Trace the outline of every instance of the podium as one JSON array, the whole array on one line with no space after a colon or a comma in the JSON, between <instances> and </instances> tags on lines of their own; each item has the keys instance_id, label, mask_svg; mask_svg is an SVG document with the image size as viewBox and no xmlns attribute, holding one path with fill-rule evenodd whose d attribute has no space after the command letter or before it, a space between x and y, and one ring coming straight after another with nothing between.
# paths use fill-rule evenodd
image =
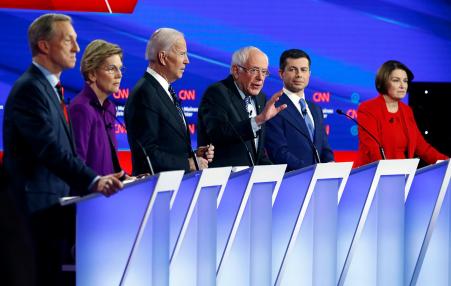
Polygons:
<instances>
[{"instance_id":1,"label":"podium","mask_svg":"<svg viewBox=\"0 0 451 286\"><path fill-rule=\"evenodd\" d=\"M76 271L77 285L153 285L157 286L194 285L375 285L450 285L451 279L451 164L449 160L416 171L418 159L378 161L351 171L352 163L333 163L319 164L287 173L285 165L257 166L232 173L230 168L213 168L185 175L183 171L164 172L154 176L127 184L123 190L108 198L97 194L74 200L77 204Z\"/></svg>"},{"instance_id":2,"label":"podium","mask_svg":"<svg viewBox=\"0 0 451 286\"><path fill-rule=\"evenodd\" d=\"M451 176L451 160L439 163L423 168L417 171L408 197L406 203L406 253L405 276L406 284L413 285L431 285L440 286L451 285L451 228L450 224L451 214L450 210L451 194L450 178Z\"/></svg>"},{"instance_id":3,"label":"podium","mask_svg":"<svg viewBox=\"0 0 451 286\"><path fill-rule=\"evenodd\" d=\"M404 203L410 189L419 159L407 159L405 160L387 160L376 162L352 171L339 204L338 217L338 262L337 266L338 274L338 285L404 285Z\"/></svg>"},{"instance_id":4,"label":"podium","mask_svg":"<svg viewBox=\"0 0 451 286\"><path fill-rule=\"evenodd\" d=\"M223 193L219 193L217 216L217 285L269 285L271 281L271 227L272 205L273 201L276 196L287 165L271 165L269 166L256 166L236 173L231 176Z\"/></svg>"},{"instance_id":5,"label":"podium","mask_svg":"<svg viewBox=\"0 0 451 286\"><path fill-rule=\"evenodd\" d=\"M128 184L122 191L108 198L98 194L91 195L77 201L76 236L76 280L78 285L168 285L169 277L169 207L172 195L179 187L184 171L171 171L161 173L155 176Z\"/></svg>"},{"instance_id":6,"label":"podium","mask_svg":"<svg viewBox=\"0 0 451 286\"><path fill-rule=\"evenodd\" d=\"M336 266L337 236L336 232L337 206L352 167L352 163L328 163L320 164L295 171L286 174L280 188L273 207L272 254L272 278L271 285L334 285L336 281Z\"/></svg>"},{"instance_id":7,"label":"podium","mask_svg":"<svg viewBox=\"0 0 451 286\"><path fill-rule=\"evenodd\" d=\"M181 285L206 286L215 285L216 277L216 214L219 194L223 193L230 175L232 167L225 167L223 168L217 168L207 169L191 174L185 176L170 206L170 227L171 231L170 240L170 281L169 285Z\"/></svg>"}]
</instances>

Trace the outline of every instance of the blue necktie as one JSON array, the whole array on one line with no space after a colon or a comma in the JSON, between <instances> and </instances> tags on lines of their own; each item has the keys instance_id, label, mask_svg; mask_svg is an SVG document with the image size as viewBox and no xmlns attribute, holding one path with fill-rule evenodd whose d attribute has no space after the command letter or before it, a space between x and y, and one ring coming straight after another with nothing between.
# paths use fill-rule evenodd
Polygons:
<instances>
[{"instance_id":1,"label":"blue necktie","mask_svg":"<svg viewBox=\"0 0 451 286\"><path fill-rule=\"evenodd\" d=\"M184 118L184 115L182 110L181 107L180 101L177 96L172 86L170 84L168 90L173 100L175 107L176 107L180 117L185 125L186 125Z\"/></svg>"},{"instance_id":2,"label":"blue necktie","mask_svg":"<svg viewBox=\"0 0 451 286\"><path fill-rule=\"evenodd\" d=\"M304 98L302 98L299 100L301 107L301 111L305 122L309 132L310 138L312 141L313 143L314 127L312 120L308 115L306 106L306 102Z\"/></svg>"}]
</instances>

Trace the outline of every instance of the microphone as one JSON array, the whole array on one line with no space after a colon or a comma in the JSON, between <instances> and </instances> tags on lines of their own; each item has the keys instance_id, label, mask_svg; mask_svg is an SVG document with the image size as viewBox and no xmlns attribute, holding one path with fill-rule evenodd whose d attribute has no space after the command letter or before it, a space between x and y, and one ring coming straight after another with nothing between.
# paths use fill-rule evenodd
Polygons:
<instances>
[{"instance_id":1,"label":"microphone","mask_svg":"<svg viewBox=\"0 0 451 286\"><path fill-rule=\"evenodd\" d=\"M147 153L145 149L138 139L136 139L136 141L138 145L143 153L146 159L147 163L148 166L151 173L151 175L155 175L154 171L150 158ZM123 127L125 127L124 125Z\"/></svg>"},{"instance_id":2,"label":"microphone","mask_svg":"<svg viewBox=\"0 0 451 286\"><path fill-rule=\"evenodd\" d=\"M339 115L343 115L345 116L354 122L360 127L377 143L379 148L380 154L383 160L386 160L386 158L383 146L380 143L375 136L362 125L356 120L347 114L342 111L341 109L337 109L336 111Z\"/></svg>"},{"instance_id":3,"label":"microphone","mask_svg":"<svg viewBox=\"0 0 451 286\"><path fill-rule=\"evenodd\" d=\"M190 145L191 154L193 157L194 164L197 171L199 171L200 170L198 160L196 154Z\"/></svg>"},{"instance_id":4,"label":"microphone","mask_svg":"<svg viewBox=\"0 0 451 286\"><path fill-rule=\"evenodd\" d=\"M144 155L146 159L147 164L149 168L151 175L155 175L154 171L150 158L147 153L145 149L138 139L136 139L136 141L139 147ZM126 130L127 130L125 124L118 120L116 116L107 110L107 112L111 115L112 115L115 120L120 126ZM110 128L112 128L111 123L107 125L110 125Z\"/></svg>"},{"instance_id":5,"label":"microphone","mask_svg":"<svg viewBox=\"0 0 451 286\"><path fill-rule=\"evenodd\" d=\"M242 137L237 131L230 121L229 121L227 117L227 122L233 131L237 136L241 142L244 146L247 152L248 156L249 159L252 167L256 166L255 165L254 161L252 157L252 155L248 147Z\"/></svg>"}]
</instances>

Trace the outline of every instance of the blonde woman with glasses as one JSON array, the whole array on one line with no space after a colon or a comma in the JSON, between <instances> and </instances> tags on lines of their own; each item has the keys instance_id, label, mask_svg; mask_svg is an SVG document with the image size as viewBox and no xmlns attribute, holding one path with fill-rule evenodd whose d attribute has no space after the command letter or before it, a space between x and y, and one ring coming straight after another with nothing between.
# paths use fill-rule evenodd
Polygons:
<instances>
[{"instance_id":1,"label":"blonde woman with glasses","mask_svg":"<svg viewBox=\"0 0 451 286\"><path fill-rule=\"evenodd\" d=\"M117 45L101 40L93 40L86 48L82 57L81 64L81 72L85 80L85 84L82 90L71 102L69 106L69 113L74 134L77 152L84 162L101 175L112 173L117 173L122 171L117 156L117 141L115 135L115 118L116 110L115 105L107 98L113 93L118 92L122 78L123 66L122 59L123 53L121 48Z\"/></svg>"}]
</instances>

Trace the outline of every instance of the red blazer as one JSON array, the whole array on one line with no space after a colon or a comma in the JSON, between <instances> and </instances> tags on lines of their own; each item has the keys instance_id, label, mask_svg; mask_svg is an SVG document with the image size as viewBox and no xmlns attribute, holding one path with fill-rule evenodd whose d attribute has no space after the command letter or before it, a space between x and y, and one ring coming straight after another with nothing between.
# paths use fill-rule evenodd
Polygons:
<instances>
[{"instance_id":1,"label":"red blazer","mask_svg":"<svg viewBox=\"0 0 451 286\"><path fill-rule=\"evenodd\" d=\"M373 134L383 146L385 153L387 159L404 159L402 158L396 158L396 147L391 139L391 123L389 122L391 117L387 110L386 104L382 94L374 98L360 104L357 114L359 122ZM429 164L433 164L438 160L445 160L449 158L445 155L440 153L425 141L416 124L411 108L402 102L399 102L399 108L400 116L407 130L408 145L407 150L407 158L419 157ZM359 128L358 134L359 144L358 155L353 167L357 167L382 159L380 153L378 145L365 131Z\"/></svg>"}]
</instances>

